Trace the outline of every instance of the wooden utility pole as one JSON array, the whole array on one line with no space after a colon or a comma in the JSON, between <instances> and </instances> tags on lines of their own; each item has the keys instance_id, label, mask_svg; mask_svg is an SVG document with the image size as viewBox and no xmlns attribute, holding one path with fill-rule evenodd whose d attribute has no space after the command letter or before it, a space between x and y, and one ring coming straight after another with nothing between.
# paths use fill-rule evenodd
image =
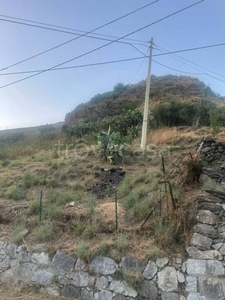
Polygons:
<instances>
[{"instance_id":1,"label":"wooden utility pole","mask_svg":"<svg viewBox=\"0 0 225 300\"><path fill-rule=\"evenodd\" d=\"M149 61L148 68L148 73L146 87L145 102L144 109L143 122L142 131L141 148L145 150L146 150L147 136L148 119L149 107L149 103L150 87L151 69L152 60L153 44L153 38L151 38L150 47Z\"/></svg>"}]
</instances>

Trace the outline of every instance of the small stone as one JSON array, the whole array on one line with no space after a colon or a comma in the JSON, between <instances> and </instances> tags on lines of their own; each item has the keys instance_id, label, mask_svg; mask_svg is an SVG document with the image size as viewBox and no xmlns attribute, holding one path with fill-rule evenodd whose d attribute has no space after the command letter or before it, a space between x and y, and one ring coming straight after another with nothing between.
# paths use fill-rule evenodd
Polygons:
<instances>
[{"instance_id":1,"label":"small stone","mask_svg":"<svg viewBox=\"0 0 225 300\"><path fill-rule=\"evenodd\" d=\"M32 246L31 249L33 253L36 252L40 252L47 251L47 247L45 243L40 243L42 244L37 244Z\"/></svg>"},{"instance_id":2,"label":"small stone","mask_svg":"<svg viewBox=\"0 0 225 300\"><path fill-rule=\"evenodd\" d=\"M142 295L147 299L156 300L158 299L158 295L159 293L155 283L151 281L145 280L144 281L144 282L141 287Z\"/></svg>"},{"instance_id":3,"label":"small stone","mask_svg":"<svg viewBox=\"0 0 225 300\"><path fill-rule=\"evenodd\" d=\"M80 271L88 271L88 267L84 261L78 258L75 265L75 270Z\"/></svg>"},{"instance_id":4,"label":"small stone","mask_svg":"<svg viewBox=\"0 0 225 300\"><path fill-rule=\"evenodd\" d=\"M56 286L52 287L48 287L47 286L46 291L49 295L56 296L56 297L59 296L59 288Z\"/></svg>"},{"instance_id":5,"label":"small stone","mask_svg":"<svg viewBox=\"0 0 225 300\"><path fill-rule=\"evenodd\" d=\"M184 274L186 271L186 262L184 262L181 267L181 270Z\"/></svg>"},{"instance_id":6,"label":"small stone","mask_svg":"<svg viewBox=\"0 0 225 300\"><path fill-rule=\"evenodd\" d=\"M214 239L218 237L218 234L215 228L213 228L215 227L210 225L204 224L200 224L200 223L196 225L195 225L193 229L195 233L199 233L200 234Z\"/></svg>"},{"instance_id":7,"label":"small stone","mask_svg":"<svg viewBox=\"0 0 225 300\"><path fill-rule=\"evenodd\" d=\"M213 239L209 238L197 233L194 233L191 239L190 244L193 246L195 246L202 250L210 249L213 241L211 240Z\"/></svg>"},{"instance_id":8,"label":"small stone","mask_svg":"<svg viewBox=\"0 0 225 300\"><path fill-rule=\"evenodd\" d=\"M207 298L203 296L199 296L201 295L197 293L190 293L187 298L187 300L207 300Z\"/></svg>"},{"instance_id":9,"label":"small stone","mask_svg":"<svg viewBox=\"0 0 225 300\"><path fill-rule=\"evenodd\" d=\"M0 271L5 271L10 268L10 260L8 256L0 263Z\"/></svg>"},{"instance_id":10,"label":"small stone","mask_svg":"<svg viewBox=\"0 0 225 300\"><path fill-rule=\"evenodd\" d=\"M177 255L178 256L173 257L170 261L170 265L171 265L177 269L180 269L182 264L182 258L181 257Z\"/></svg>"},{"instance_id":11,"label":"small stone","mask_svg":"<svg viewBox=\"0 0 225 300\"><path fill-rule=\"evenodd\" d=\"M22 245L20 245L19 247L18 245L17 252L18 253L25 249L26 248Z\"/></svg>"},{"instance_id":12,"label":"small stone","mask_svg":"<svg viewBox=\"0 0 225 300\"><path fill-rule=\"evenodd\" d=\"M177 293L169 292L167 293L162 293L162 300L180 300L180 298L178 294Z\"/></svg>"},{"instance_id":13,"label":"small stone","mask_svg":"<svg viewBox=\"0 0 225 300\"><path fill-rule=\"evenodd\" d=\"M222 204L222 207L224 211L225 209L225 204Z\"/></svg>"},{"instance_id":14,"label":"small stone","mask_svg":"<svg viewBox=\"0 0 225 300\"><path fill-rule=\"evenodd\" d=\"M225 256L225 242L219 250L220 253Z\"/></svg>"},{"instance_id":15,"label":"small stone","mask_svg":"<svg viewBox=\"0 0 225 300\"><path fill-rule=\"evenodd\" d=\"M142 273L146 266L146 262L140 261L137 260L132 258L133 257L125 256L127 257L123 257L121 261L121 266L124 271L125 269L125 272L129 273L129 272L134 274L138 274Z\"/></svg>"},{"instance_id":16,"label":"small stone","mask_svg":"<svg viewBox=\"0 0 225 300\"><path fill-rule=\"evenodd\" d=\"M219 251L215 250L210 250L202 251L194 247L189 247L186 249L190 257L194 259L200 259L219 260L223 260L223 257Z\"/></svg>"},{"instance_id":17,"label":"small stone","mask_svg":"<svg viewBox=\"0 0 225 300\"><path fill-rule=\"evenodd\" d=\"M136 291L127 284L127 282L118 280L113 280L110 284L108 289L114 292L114 293L121 294L125 296L127 296L131 297L136 298L138 294L137 291Z\"/></svg>"},{"instance_id":18,"label":"small stone","mask_svg":"<svg viewBox=\"0 0 225 300\"><path fill-rule=\"evenodd\" d=\"M39 270L36 271L33 275L31 279L33 281L41 284L45 286L49 284L51 281L54 275L53 273L47 272L49 271L39 269Z\"/></svg>"},{"instance_id":19,"label":"small stone","mask_svg":"<svg viewBox=\"0 0 225 300\"><path fill-rule=\"evenodd\" d=\"M83 288L81 291L81 299L84 300L95 300L94 297L94 292L88 288Z\"/></svg>"},{"instance_id":20,"label":"small stone","mask_svg":"<svg viewBox=\"0 0 225 300\"><path fill-rule=\"evenodd\" d=\"M185 281L185 277L184 277L183 273L182 273L179 271L177 271L177 279L179 283L184 283Z\"/></svg>"},{"instance_id":21,"label":"small stone","mask_svg":"<svg viewBox=\"0 0 225 300\"><path fill-rule=\"evenodd\" d=\"M98 293L97 294L97 298L95 299L100 300L112 300L113 298L113 293L109 291L102 291Z\"/></svg>"},{"instance_id":22,"label":"small stone","mask_svg":"<svg viewBox=\"0 0 225 300\"><path fill-rule=\"evenodd\" d=\"M81 292L80 288L75 287L72 285L68 285L64 287L61 291L61 295L67 298L70 298L75 299L80 297L81 296Z\"/></svg>"},{"instance_id":23,"label":"small stone","mask_svg":"<svg viewBox=\"0 0 225 300\"><path fill-rule=\"evenodd\" d=\"M197 281L196 277L188 276L186 276L186 291L189 292L197 292Z\"/></svg>"},{"instance_id":24,"label":"small stone","mask_svg":"<svg viewBox=\"0 0 225 300\"><path fill-rule=\"evenodd\" d=\"M197 217L196 217L198 221L202 223L211 225L215 225L217 221L217 218L215 214L208 210L200 210L198 213Z\"/></svg>"},{"instance_id":25,"label":"small stone","mask_svg":"<svg viewBox=\"0 0 225 300\"><path fill-rule=\"evenodd\" d=\"M146 267L143 273L144 278L148 279L149 280L153 278L155 277L153 276L155 276L157 272L157 268L156 264L152 261L150 261Z\"/></svg>"},{"instance_id":26,"label":"small stone","mask_svg":"<svg viewBox=\"0 0 225 300\"><path fill-rule=\"evenodd\" d=\"M29 253L24 249L25 250L22 250L18 253L19 261L25 263L30 262L31 258L31 254Z\"/></svg>"},{"instance_id":27,"label":"small stone","mask_svg":"<svg viewBox=\"0 0 225 300\"><path fill-rule=\"evenodd\" d=\"M97 256L92 260L91 264L91 268L96 272L103 275L111 275L115 274L116 270L117 270L118 266L113 259L101 256Z\"/></svg>"},{"instance_id":28,"label":"small stone","mask_svg":"<svg viewBox=\"0 0 225 300\"><path fill-rule=\"evenodd\" d=\"M8 251L8 253L11 259L15 259L16 257L16 255L17 245L16 245L12 243L13 244L9 244L7 247Z\"/></svg>"},{"instance_id":29,"label":"small stone","mask_svg":"<svg viewBox=\"0 0 225 300\"><path fill-rule=\"evenodd\" d=\"M59 251L58 250L53 258L52 262L52 266L62 271L67 272L72 272L75 264L75 259Z\"/></svg>"},{"instance_id":30,"label":"small stone","mask_svg":"<svg viewBox=\"0 0 225 300\"><path fill-rule=\"evenodd\" d=\"M169 260L166 256L165 258L158 258L156 261L156 265L160 268L162 268L168 264Z\"/></svg>"},{"instance_id":31,"label":"small stone","mask_svg":"<svg viewBox=\"0 0 225 300\"><path fill-rule=\"evenodd\" d=\"M108 287L109 283L109 280L106 278L108 277L102 276L97 278L95 286L100 290L104 290Z\"/></svg>"},{"instance_id":32,"label":"small stone","mask_svg":"<svg viewBox=\"0 0 225 300\"><path fill-rule=\"evenodd\" d=\"M74 286L79 287L85 287L92 286L94 283L95 279L92 275L91 277L87 272L83 272L82 271L78 272L74 275L72 279L73 279L73 282Z\"/></svg>"},{"instance_id":33,"label":"small stone","mask_svg":"<svg viewBox=\"0 0 225 300\"><path fill-rule=\"evenodd\" d=\"M69 203L70 208L71 207L74 207L75 205L75 201L73 201Z\"/></svg>"},{"instance_id":34,"label":"small stone","mask_svg":"<svg viewBox=\"0 0 225 300\"><path fill-rule=\"evenodd\" d=\"M218 244L213 244L212 246L215 250L219 250L223 245L223 243L216 243Z\"/></svg>"},{"instance_id":35,"label":"small stone","mask_svg":"<svg viewBox=\"0 0 225 300\"><path fill-rule=\"evenodd\" d=\"M224 299L225 295L225 293L224 286L225 288L225 283L224 279L216 278L200 277L199 280L199 288L200 294L205 296L208 299Z\"/></svg>"},{"instance_id":36,"label":"small stone","mask_svg":"<svg viewBox=\"0 0 225 300\"><path fill-rule=\"evenodd\" d=\"M48 254L44 253L46 252L43 252L39 253L34 253L31 257L31 262L32 262L36 264L44 265L48 265L50 262Z\"/></svg>"},{"instance_id":37,"label":"small stone","mask_svg":"<svg viewBox=\"0 0 225 300\"><path fill-rule=\"evenodd\" d=\"M24 263L20 265L18 269L18 273L17 275L20 281L24 282L25 283L29 283L31 279L31 278L33 275L35 269L35 265L32 263Z\"/></svg>"},{"instance_id":38,"label":"small stone","mask_svg":"<svg viewBox=\"0 0 225 300\"><path fill-rule=\"evenodd\" d=\"M158 285L161 290L165 292L177 291L178 287L177 276L176 271L174 267L166 267L159 272L158 273Z\"/></svg>"},{"instance_id":39,"label":"small stone","mask_svg":"<svg viewBox=\"0 0 225 300\"><path fill-rule=\"evenodd\" d=\"M186 263L187 269L187 273L190 275L206 275L204 274L213 275L224 275L224 268L222 263L218 261L214 260L204 260L188 259Z\"/></svg>"}]
</instances>

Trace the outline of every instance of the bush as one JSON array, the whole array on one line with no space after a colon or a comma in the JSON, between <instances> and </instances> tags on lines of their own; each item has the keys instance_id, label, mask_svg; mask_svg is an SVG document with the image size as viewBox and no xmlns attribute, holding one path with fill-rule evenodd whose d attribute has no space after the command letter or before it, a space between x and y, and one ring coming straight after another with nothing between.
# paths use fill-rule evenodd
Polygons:
<instances>
[{"instance_id":1,"label":"bush","mask_svg":"<svg viewBox=\"0 0 225 300\"><path fill-rule=\"evenodd\" d=\"M45 222L47 223L42 224L36 228L35 232L34 233L34 237L37 242L45 242L51 240L53 237L53 224L49 222Z\"/></svg>"},{"instance_id":2,"label":"bush","mask_svg":"<svg viewBox=\"0 0 225 300\"><path fill-rule=\"evenodd\" d=\"M9 192L8 197L11 199L16 200L20 200L24 198L23 192L21 188L17 186L18 187L15 187Z\"/></svg>"},{"instance_id":3,"label":"bush","mask_svg":"<svg viewBox=\"0 0 225 300\"><path fill-rule=\"evenodd\" d=\"M125 154L128 146L126 144L122 143L120 136L118 132L111 132L109 127L108 132L101 131L98 137L98 143L100 147L101 152L101 156L106 160L109 160L111 164L112 163L114 162L120 157L122 158Z\"/></svg>"},{"instance_id":4,"label":"bush","mask_svg":"<svg viewBox=\"0 0 225 300\"><path fill-rule=\"evenodd\" d=\"M39 184L39 180L35 175L28 173L26 173L23 178L22 180L24 187L28 188L32 188L31 187Z\"/></svg>"},{"instance_id":5,"label":"bush","mask_svg":"<svg viewBox=\"0 0 225 300\"><path fill-rule=\"evenodd\" d=\"M23 224L19 224L13 231L13 242L20 243L22 242L24 235L25 226Z\"/></svg>"}]
</instances>

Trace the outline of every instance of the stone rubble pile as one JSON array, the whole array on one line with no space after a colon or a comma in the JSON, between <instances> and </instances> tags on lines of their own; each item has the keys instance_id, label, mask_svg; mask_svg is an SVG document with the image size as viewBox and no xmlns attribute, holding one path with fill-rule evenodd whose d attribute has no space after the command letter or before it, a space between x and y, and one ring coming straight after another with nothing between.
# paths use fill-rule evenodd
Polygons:
<instances>
[{"instance_id":1,"label":"stone rubble pile","mask_svg":"<svg viewBox=\"0 0 225 300\"><path fill-rule=\"evenodd\" d=\"M78 258L69 256L59 251L56 252L52 259L42 246L36 247L29 251L22 245L19 246L13 243L7 243L2 236L0 240L0 281L25 285L38 285L43 292L56 296L61 295L72 299L95 300L133 300L137 299L164 300L225 300L225 193L209 189L195 200L190 210L192 215L190 221L194 223L193 231L187 251L187 257L184 261L181 256L175 256L172 260L166 257L148 261L139 261L129 257L123 257L119 264L110 258L102 256L96 256L89 265ZM123 273L141 278L138 289L131 286L124 280Z\"/></svg>"},{"instance_id":2,"label":"stone rubble pile","mask_svg":"<svg viewBox=\"0 0 225 300\"><path fill-rule=\"evenodd\" d=\"M210 138L211 139L205 139L203 142L203 144L201 150L201 155L203 159L209 163L225 161L225 143L220 142L216 142L214 139ZM197 144L197 149L200 147L201 143L201 142Z\"/></svg>"}]
</instances>

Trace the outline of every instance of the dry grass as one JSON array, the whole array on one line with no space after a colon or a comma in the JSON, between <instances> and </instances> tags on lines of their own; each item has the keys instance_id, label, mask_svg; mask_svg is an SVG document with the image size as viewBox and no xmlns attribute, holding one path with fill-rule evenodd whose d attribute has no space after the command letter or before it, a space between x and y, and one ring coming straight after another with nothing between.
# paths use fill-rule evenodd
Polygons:
<instances>
[{"instance_id":1,"label":"dry grass","mask_svg":"<svg viewBox=\"0 0 225 300\"><path fill-rule=\"evenodd\" d=\"M180 130L176 127L172 128L165 128L152 131L148 134L148 140L147 140L149 144L160 145L172 145L177 144L182 141L186 141L187 142L191 141L195 141L199 139L199 135L195 132L193 131L189 131L189 127L185 130Z\"/></svg>"},{"instance_id":2,"label":"dry grass","mask_svg":"<svg viewBox=\"0 0 225 300\"><path fill-rule=\"evenodd\" d=\"M101 227L104 227L106 231L114 231L115 229L115 202L108 202L110 203L105 203L99 204L96 208L96 212L101 223ZM125 213L123 208L120 203L119 205L118 203L118 221L121 229L123 227L124 221L124 215Z\"/></svg>"},{"instance_id":3,"label":"dry grass","mask_svg":"<svg viewBox=\"0 0 225 300\"><path fill-rule=\"evenodd\" d=\"M41 299L50 300L54 300L56 299L61 300L65 299L64 300L67 298L61 297L51 296L46 294L38 293L34 291L29 291L28 289L24 289L20 287L16 286L9 285L4 283L0 283L0 300L43 300Z\"/></svg>"}]
</instances>

